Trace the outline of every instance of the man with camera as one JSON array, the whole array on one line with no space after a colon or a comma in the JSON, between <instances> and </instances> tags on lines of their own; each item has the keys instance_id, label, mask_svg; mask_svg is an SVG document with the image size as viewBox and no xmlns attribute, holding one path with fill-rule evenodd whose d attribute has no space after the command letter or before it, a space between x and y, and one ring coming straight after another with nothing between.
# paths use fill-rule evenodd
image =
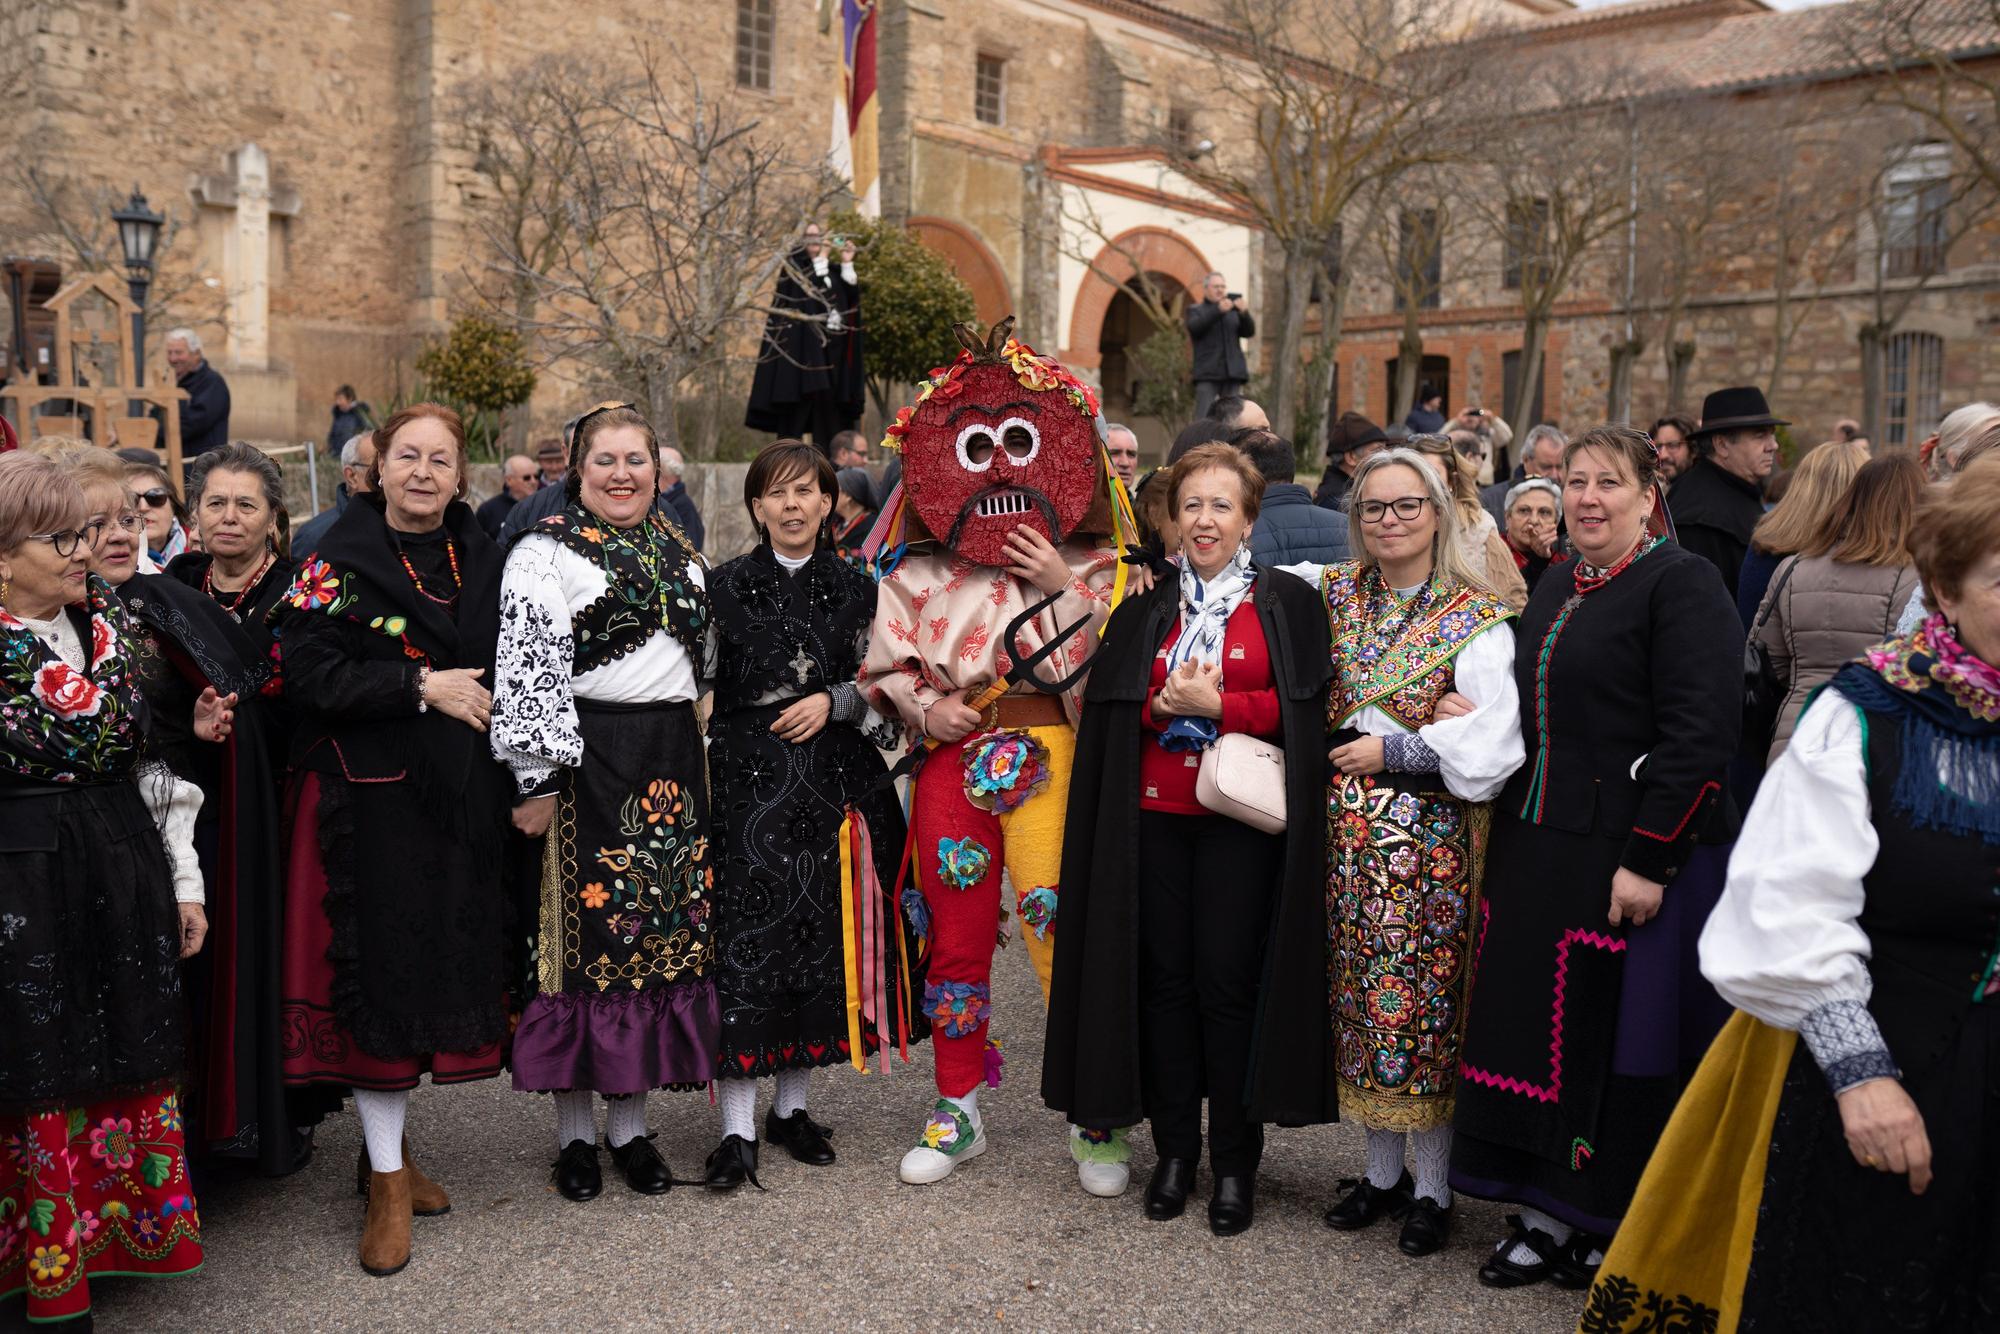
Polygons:
<instances>
[{"instance_id":1,"label":"man with camera","mask_svg":"<svg viewBox=\"0 0 2000 1334\"><path fill-rule=\"evenodd\" d=\"M1240 340L1256 336L1255 320L1243 304L1242 294L1228 292L1225 276L1211 272L1204 283L1203 300L1187 308L1184 317L1192 343L1192 379L1196 395L1195 418L1205 418L1218 397L1239 395L1248 379L1248 368Z\"/></svg>"}]
</instances>

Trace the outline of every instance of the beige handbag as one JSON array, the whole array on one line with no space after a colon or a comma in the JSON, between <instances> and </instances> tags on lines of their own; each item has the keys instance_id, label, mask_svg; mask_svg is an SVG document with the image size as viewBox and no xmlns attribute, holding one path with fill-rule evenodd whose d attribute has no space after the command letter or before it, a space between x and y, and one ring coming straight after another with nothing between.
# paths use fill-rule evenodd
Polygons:
<instances>
[{"instance_id":1,"label":"beige handbag","mask_svg":"<svg viewBox=\"0 0 2000 1334\"><path fill-rule=\"evenodd\" d=\"M1225 733L1203 752L1198 771L1196 794L1201 805L1209 811L1233 818L1261 831L1274 834L1284 832L1287 822L1284 753L1279 746L1242 733Z\"/></svg>"}]
</instances>

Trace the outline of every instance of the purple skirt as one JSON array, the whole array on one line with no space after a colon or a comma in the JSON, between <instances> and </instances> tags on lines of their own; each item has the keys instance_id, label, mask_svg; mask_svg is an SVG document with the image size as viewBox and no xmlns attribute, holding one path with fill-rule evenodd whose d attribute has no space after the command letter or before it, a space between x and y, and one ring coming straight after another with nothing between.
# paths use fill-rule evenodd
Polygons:
<instances>
[{"instance_id":1,"label":"purple skirt","mask_svg":"<svg viewBox=\"0 0 2000 1334\"><path fill-rule=\"evenodd\" d=\"M539 994L527 1004L513 1041L513 1084L517 1090L538 1092L588 1090L617 1096L665 1087L704 1084L712 1077L720 1024L713 981L702 979L666 989L635 992L628 989L595 995Z\"/></svg>"}]
</instances>

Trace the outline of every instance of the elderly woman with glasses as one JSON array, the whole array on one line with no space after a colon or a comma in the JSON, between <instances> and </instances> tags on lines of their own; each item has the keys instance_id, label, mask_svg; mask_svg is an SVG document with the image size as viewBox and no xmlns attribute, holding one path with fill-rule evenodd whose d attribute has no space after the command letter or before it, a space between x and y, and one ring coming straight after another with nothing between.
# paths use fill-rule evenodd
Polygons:
<instances>
[{"instance_id":1,"label":"elderly woman with glasses","mask_svg":"<svg viewBox=\"0 0 2000 1334\"><path fill-rule=\"evenodd\" d=\"M601 1093L609 1103L605 1140L629 1188L648 1195L668 1191L673 1176L646 1131L646 1097L653 1088L704 1087L715 1074L720 1025L715 976L713 842L703 744L694 705L714 649L711 605L701 558L684 536L656 510L659 445L649 422L628 404L605 404L580 418L573 435L564 508L518 534L506 554L493 708L492 750L513 771L513 826L528 837L548 837L540 892L534 987L513 1040L514 1088L555 1094L556 1188L567 1200L588 1201L602 1192L593 1098ZM709 1173L710 1184L741 1184L742 1168L726 1154L733 1172Z\"/></svg>"},{"instance_id":2,"label":"elderly woman with glasses","mask_svg":"<svg viewBox=\"0 0 2000 1334\"><path fill-rule=\"evenodd\" d=\"M1366 460L1356 475L1349 512L1352 546L1361 558L1319 571L1335 673L1327 714L1332 769L1327 795L1326 897L1334 1056L1342 1115L1367 1128L1367 1168L1325 1216L1328 1227L1354 1232L1393 1214L1404 1220L1397 1245L1411 1257L1431 1254L1446 1244L1453 1200L1448 1180L1452 1116L1482 902L1482 873L1492 799L1523 760L1510 608L1480 586L1459 539L1462 510L1425 454L1395 447Z\"/></svg>"},{"instance_id":3,"label":"elderly woman with glasses","mask_svg":"<svg viewBox=\"0 0 2000 1334\"><path fill-rule=\"evenodd\" d=\"M1561 527L1561 487L1543 478L1530 478L1509 487L1502 506L1506 524L1503 538L1530 595L1550 565L1567 558L1559 546Z\"/></svg>"},{"instance_id":4,"label":"elderly woman with glasses","mask_svg":"<svg viewBox=\"0 0 2000 1334\"><path fill-rule=\"evenodd\" d=\"M146 754L146 708L137 677L133 628L111 587L88 572L104 524L90 521L84 491L53 460L19 452L0 457L0 864L6 868L0 919L0 1135L0 1218L9 1219L0 1253L0 1292L27 1291L26 1317L47 1322L88 1314L91 1276L187 1274L202 1263L200 1232L185 1159L178 1081L185 1068L187 1028L180 961L199 951L206 933L202 882L190 840L200 792Z\"/></svg>"}]
</instances>

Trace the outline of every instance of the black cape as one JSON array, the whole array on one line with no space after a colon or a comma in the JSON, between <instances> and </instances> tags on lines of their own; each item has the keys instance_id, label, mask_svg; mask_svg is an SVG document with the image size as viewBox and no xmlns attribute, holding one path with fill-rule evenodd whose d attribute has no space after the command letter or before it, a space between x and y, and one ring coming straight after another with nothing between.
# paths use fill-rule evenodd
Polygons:
<instances>
[{"instance_id":1,"label":"black cape","mask_svg":"<svg viewBox=\"0 0 2000 1334\"><path fill-rule=\"evenodd\" d=\"M843 280L839 261L830 257L827 278L818 279L810 259L802 248L791 255L777 282L744 421L749 429L777 433L791 428L791 406L811 400L820 393L831 392L843 421L857 420L866 408L858 290ZM843 331L830 333L824 319L830 311L839 310Z\"/></svg>"},{"instance_id":2,"label":"black cape","mask_svg":"<svg viewBox=\"0 0 2000 1334\"><path fill-rule=\"evenodd\" d=\"M1670 509L1677 543L1685 549L1710 561L1717 567L1733 600L1738 579L1754 528L1764 512L1761 488L1724 470L1709 459L1697 459L1672 487Z\"/></svg>"},{"instance_id":3,"label":"black cape","mask_svg":"<svg viewBox=\"0 0 2000 1334\"><path fill-rule=\"evenodd\" d=\"M1135 1124L1144 1116L1139 1053L1138 848L1142 708L1156 652L1177 618L1178 582L1169 579L1142 598L1130 599L1113 612L1091 667L1072 770L1061 880L1062 891L1043 1066L1043 1099L1078 1124L1101 1129ZM1246 1101L1253 1119L1290 1125L1338 1120L1327 979L1324 841L1327 775L1325 719L1332 668L1325 609L1313 587L1284 572L1259 567L1252 596L1269 649L1280 702L1289 816L1283 878L1274 902Z\"/></svg>"}]
</instances>

